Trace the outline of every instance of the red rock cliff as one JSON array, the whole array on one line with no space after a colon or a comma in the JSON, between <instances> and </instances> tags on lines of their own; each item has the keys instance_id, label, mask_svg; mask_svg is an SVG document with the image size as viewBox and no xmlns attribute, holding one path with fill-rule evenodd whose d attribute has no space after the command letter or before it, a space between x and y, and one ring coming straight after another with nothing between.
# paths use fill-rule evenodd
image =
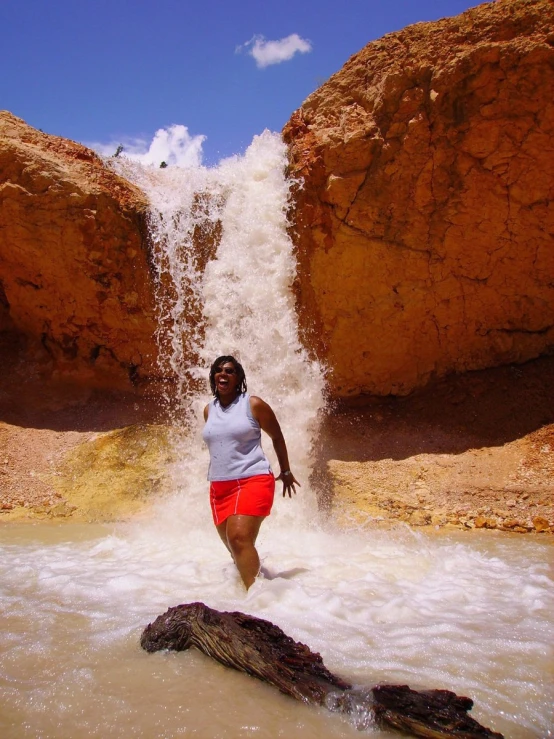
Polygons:
<instances>
[{"instance_id":1,"label":"red rock cliff","mask_svg":"<svg viewBox=\"0 0 554 739\"><path fill-rule=\"evenodd\" d=\"M0 331L15 331L46 348L52 368L56 373L88 384L128 387L142 378L155 374L157 348L154 337L156 326L152 283L148 261L144 221L147 204L143 193L107 169L98 156L81 145L36 131L8 112L0 112Z\"/></svg>"},{"instance_id":2,"label":"red rock cliff","mask_svg":"<svg viewBox=\"0 0 554 739\"><path fill-rule=\"evenodd\" d=\"M293 209L294 233L299 260L298 301L300 318L307 341L330 368L330 390L338 395L406 393L437 375L523 361L554 349L554 4L549 0L504 0L479 6L454 18L414 25L369 44L304 102L283 131L290 148L290 175L304 179L297 192Z\"/></svg>"}]
</instances>

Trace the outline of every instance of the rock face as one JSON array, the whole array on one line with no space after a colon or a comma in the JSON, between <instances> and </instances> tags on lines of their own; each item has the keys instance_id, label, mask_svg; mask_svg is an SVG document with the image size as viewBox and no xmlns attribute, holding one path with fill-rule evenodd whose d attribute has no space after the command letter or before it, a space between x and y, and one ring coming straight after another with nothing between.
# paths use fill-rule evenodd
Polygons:
<instances>
[{"instance_id":1,"label":"rock face","mask_svg":"<svg viewBox=\"0 0 554 739\"><path fill-rule=\"evenodd\" d=\"M553 351L554 345L554 103L554 6L550 0L502 0L469 10L458 17L414 25L369 44L304 102L283 130L290 150L290 175L304 181L296 191L292 217L299 264L298 305L305 341L329 367L330 390L335 396L405 394L436 376L527 360Z\"/></svg>"},{"instance_id":2,"label":"rock face","mask_svg":"<svg viewBox=\"0 0 554 739\"><path fill-rule=\"evenodd\" d=\"M145 226L146 200L140 191L107 169L97 155L81 145L36 131L6 111L0 114L0 331L13 331L26 336L30 343L45 348L51 371L87 384L127 387L155 373L157 349L154 337L156 321Z\"/></svg>"},{"instance_id":3,"label":"rock face","mask_svg":"<svg viewBox=\"0 0 554 739\"><path fill-rule=\"evenodd\" d=\"M150 424L137 424L99 435L79 445L68 453L57 469L57 474L48 480L57 494L56 506L44 506L44 514L52 518L71 516L71 520L84 520L90 522L100 522L122 520L140 512L150 503L171 490L171 479L168 473L169 465L175 461L170 431L166 426Z\"/></svg>"}]
</instances>

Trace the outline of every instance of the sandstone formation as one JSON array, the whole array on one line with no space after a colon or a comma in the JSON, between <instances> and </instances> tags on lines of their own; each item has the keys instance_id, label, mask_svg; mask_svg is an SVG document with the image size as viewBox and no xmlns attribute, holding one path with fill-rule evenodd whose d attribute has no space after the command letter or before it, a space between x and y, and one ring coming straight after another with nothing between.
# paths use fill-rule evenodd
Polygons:
<instances>
[{"instance_id":1,"label":"sandstone formation","mask_svg":"<svg viewBox=\"0 0 554 739\"><path fill-rule=\"evenodd\" d=\"M355 528L406 523L410 525L463 530L481 529L532 534L554 532L554 358L544 357L516 366L506 366L445 377L406 397L354 398L335 403L333 410L323 419L315 452L314 478L324 506L336 521Z\"/></svg>"},{"instance_id":2,"label":"sandstone formation","mask_svg":"<svg viewBox=\"0 0 554 739\"><path fill-rule=\"evenodd\" d=\"M101 434L84 434L73 431L66 435L77 439L77 444L59 460L52 460L52 433L47 430L36 431L40 435L41 450L34 449L32 480L24 480L25 489L32 484L33 496L18 492L17 481L8 476L9 457L0 460L0 520L20 521L26 519L100 523L124 520L139 514L171 491L172 482L169 470L174 457L170 428L157 424L137 424ZM0 421L0 449L4 436L18 436L22 447L28 447L28 434L16 427L10 427ZM46 471L40 459L44 445L50 452Z\"/></svg>"},{"instance_id":3,"label":"sandstone formation","mask_svg":"<svg viewBox=\"0 0 554 739\"><path fill-rule=\"evenodd\" d=\"M168 426L149 424L137 424L103 434L81 444L68 453L54 475L49 476L48 482L55 491L55 502L53 506L44 506L43 513L52 518L69 517L73 520L92 522L101 522L122 520L140 512L171 490L170 465L175 459Z\"/></svg>"},{"instance_id":4,"label":"sandstone formation","mask_svg":"<svg viewBox=\"0 0 554 739\"><path fill-rule=\"evenodd\" d=\"M143 193L107 169L95 153L81 145L37 131L6 111L0 114L0 332L13 332L14 341L23 335L37 356L46 357L46 368L55 375L93 386L128 387L155 373L157 349L154 337L156 322L145 222L147 204Z\"/></svg>"},{"instance_id":5,"label":"sandstone formation","mask_svg":"<svg viewBox=\"0 0 554 739\"><path fill-rule=\"evenodd\" d=\"M330 390L335 396L405 394L444 374L519 362L553 351L554 336L554 4L549 0L501 0L473 8L458 17L414 25L369 44L305 101L283 130L290 150L290 175L303 181L295 195L292 217L299 267L297 300L305 341L329 367Z\"/></svg>"}]
</instances>

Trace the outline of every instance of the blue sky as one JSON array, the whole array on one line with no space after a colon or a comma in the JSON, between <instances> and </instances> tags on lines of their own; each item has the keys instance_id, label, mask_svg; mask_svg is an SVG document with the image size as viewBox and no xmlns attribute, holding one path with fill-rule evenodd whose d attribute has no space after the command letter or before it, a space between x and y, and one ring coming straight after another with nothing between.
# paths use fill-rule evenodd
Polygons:
<instances>
[{"instance_id":1,"label":"blue sky","mask_svg":"<svg viewBox=\"0 0 554 739\"><path fill-rule=\"evenodd\" d=\"M191 149L208 165L245 149L254 135L266 129L279 131L303 100L368 42L412 23L455 15L479 3L466 0L294 0L126 0L0 0L1 45L0 109L7 109L38 129L98 147L108 153L121 142L129 152L146 150L157 130L166 129L158 139L159 151L172 146Z\"/></svg>"}]
</instances>

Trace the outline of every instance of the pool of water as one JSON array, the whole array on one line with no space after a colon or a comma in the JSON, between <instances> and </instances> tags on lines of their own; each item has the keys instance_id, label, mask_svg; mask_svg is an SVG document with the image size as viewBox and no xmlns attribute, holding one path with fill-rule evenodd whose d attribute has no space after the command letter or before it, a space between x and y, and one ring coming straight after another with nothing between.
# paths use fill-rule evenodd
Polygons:
<instances>
[{"instance_id":1,"label":"pool of water","mask_svg":"<svg viewBox=\"0 0 554 739\"><path fill-rule=\"evenodd\" d=\"M394 531L338 530L327 524L308 528L294 523L295 501L284 501L262 529L259 543L267 578L258 580L247 594L213 529L178 521L171 506L146 524L113 528L81 525L11 525L0 529L0 599L3 617L3 636L0 651L0 735L5 739L88 737L276 737L280 736L351 737L360 735L349 719L298 703L254 679L218 665L199 652L145 654L138 645L142 628L170 606L200 600L219 610L239 610L268 619L321 654L329 669L357 684L371 686L381 682L402 682L417 687L447 688L475 699L472 715L483 724L513 739L551 736L553 603L550 565L553 551L549 539L489 533L420 534L403 527ZM389 735L374 729L376 737Z\"/></svg>"}]
</instances>

